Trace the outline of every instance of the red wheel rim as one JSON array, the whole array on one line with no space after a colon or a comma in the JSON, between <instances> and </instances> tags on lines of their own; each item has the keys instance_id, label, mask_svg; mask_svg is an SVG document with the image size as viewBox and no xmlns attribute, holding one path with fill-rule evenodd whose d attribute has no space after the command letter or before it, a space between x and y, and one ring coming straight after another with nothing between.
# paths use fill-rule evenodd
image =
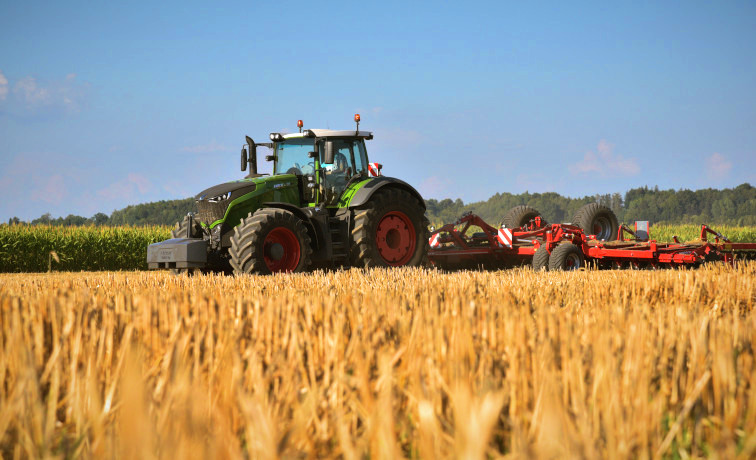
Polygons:
<instances>
[{"instance_id":1,"label":"red wheel rim","mask_svg":"<svg viewBox=\"0 0 756 460\"><path fill-rule=\"evenodd\" d=\"M285 227L277 227L270 231L267 235L263 243L263 251L264 259L268 269L272 272L290 272L295 270L299 264L300 256L300 245L295 233Z\"/></svg>"},{"instance_id":2,"label":"red wheel rim","mask_svg":"<svg viewBox=\"0 0 756 460\"><path fill-rule=\"evenodd\" d=\"M412 257L414 253L416 245L416 235L414 226L408 216L402 212L398 211L392 211L385 214L381 219L378 224L376 232L376 242L378 251L380 255L387 264L391 266L399 266L406 265Z\"/></svg>"}]
</instances>

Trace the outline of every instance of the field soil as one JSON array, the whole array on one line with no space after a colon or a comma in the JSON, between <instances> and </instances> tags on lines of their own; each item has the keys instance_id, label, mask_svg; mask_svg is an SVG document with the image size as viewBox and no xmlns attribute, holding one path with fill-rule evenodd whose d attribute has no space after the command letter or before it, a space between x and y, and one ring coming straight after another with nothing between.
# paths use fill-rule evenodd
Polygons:
<instances>
[{"instance_id":1,"label":"field soil","mask_svg":"<svg viewBox=\"0 0 756 460\"><path fill-rule=\"evenodd\" d=\"M733 267L713 263L697 270L533 272L529 269L446 273L422 269L360 270L272 276L175 276L161 272L101 272L0 275L0 453L1 457L236 458L552 458L754 458L756 451L756 261Z\"/></svg>"}]
</instances>

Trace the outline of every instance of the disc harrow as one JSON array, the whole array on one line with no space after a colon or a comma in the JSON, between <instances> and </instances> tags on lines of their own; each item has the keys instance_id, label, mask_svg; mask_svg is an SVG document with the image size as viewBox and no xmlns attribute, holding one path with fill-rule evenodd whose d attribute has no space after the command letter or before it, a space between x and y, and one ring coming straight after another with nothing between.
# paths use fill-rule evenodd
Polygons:
<instances>
[{"instance_id":1,"label":"disc harrow","mask_svg":"<svg viewBox=\"0 0 756 460\"><path fill-rule=\"evenodd\" d=\"M455 222L433 229L429 241L429 259L432 265L442 268L504 268L531 263L535 269L570 270L588 266L604 269L649 269L683 267L694 267L706 262L720 261L732 264L739 260L756 258L756 243L733 243L726 237L706 225L702 225L699 240L682 243L675 237L673 242L665 243L650 239L647 231L635 231L624 225L619 226L615 240L607 241L587 232L581 227L569 223L548 224L538 216L523 226L515 228L493 227L475 214L467 213ZM549 257L541 250L538 257L534 258L537 251L542 248L548 251ZM483 231L471 231L476 228Z\"/></svg>"}]
</instances>

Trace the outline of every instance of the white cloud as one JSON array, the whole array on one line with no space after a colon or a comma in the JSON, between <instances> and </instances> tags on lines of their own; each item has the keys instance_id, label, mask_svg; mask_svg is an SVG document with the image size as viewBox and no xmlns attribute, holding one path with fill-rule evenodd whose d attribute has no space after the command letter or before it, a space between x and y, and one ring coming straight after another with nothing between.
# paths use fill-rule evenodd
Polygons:
<instances>
[{"instance_id":1,"label":"white cloud","mask_svg":"<svg viewBox=\"0 0 756 460\"><path fill-rule=\"evenodd\" d=\"M25 76L12 83L0 72L0 101L4 101L3 111L12 115L25 117L43 115L41 116L59 115L65 113L76 113L84 106L89 84L78 82L76 74L68 74L61 80L51 80L41 81L32 76Z\"/></svg>"},{"instance_id":2,"label":"white cloud","mask_svg":"<svg viewBox=\"0 0 756 460\"><path fill-rule=\"evenodd\" d=\"M47 104L51 102L51 96L50 92L47 88L39 87L35 78L28 76L18 81L15 85L13 90L14 94L18 95L24 102L30 105Z\"/></svg>"},{"instance_id":3,"label":"white cloud","mask_svg":"<svg viewBox=\"0 0 756 460\"><path fill-rule=\"evenodd\" d=\"M707 177L712 180L722 180L729 176L733 166L732 162L727 160L724 156L718 153L714 153L706 159L706 163Z\"/></svg>"},{"instance_id":4,"label":"white cloud","mask_svg":"<svg viewBox=\"0 0 756 460\"><path fill-rule=\"evenodd\" d=\"M95 195L110 200L120 200L133 201L148 193L152 189L152 185L146 177L137 173L129 173L126 177L116 182L112 183L106 187L97 191Z\"/></svg>"},{"instance_id":5,"label":"white cloud","mask_svg":"<svg viewBox=\"0 0 756 460\"><path fill-rule=\"evenodd\" d=\"M202 153L225 152L229 152L231 149L227 146L213 141L207 144L191 146L182 147L181 151L192 153Z\"/></svg>"},{"instance_id":6,"label":"white cloud","mask_svg":"<svg viewBox=\"0 0 756 460\"><path fill-rule=\"evenodd\" d=\"M577 175L596 175L602 177L606 177L629 176L636 175L640 172L640 168L635 158L626 158L621 155L614 153L614 146L605 140L601 140L597 145L596 152L590 151L585 153L583 160L569 165L568 168L571 173Z\"/></svg>"},{"instance_id":7,"label":"white cloud","mask_svg":"<svg viewBox=\"0 0 756 460\"><path fill-rule=\"evenodd\" d=\"M4 101L7 97L9 91L8 84L8 80L0 70L0 101Z\"/></svg>"}]
</instances>

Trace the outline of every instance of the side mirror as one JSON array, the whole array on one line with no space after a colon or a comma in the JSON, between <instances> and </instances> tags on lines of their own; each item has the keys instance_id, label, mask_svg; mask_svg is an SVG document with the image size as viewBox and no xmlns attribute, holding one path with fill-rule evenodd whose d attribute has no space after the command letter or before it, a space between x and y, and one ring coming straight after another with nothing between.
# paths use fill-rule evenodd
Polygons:
<instances>
[{"instance_id":1,"label":"side mirror","mask_svg":"<svg viewBox=\"0 0 756 460\"><path fill-rule=\"evenodd\" d=\"M335 157L334 146L333 141L329 140L325 142L324 164L333 164L334 162Z\"/></svg>"},{"instance_id":2,"label":"side mirror","mask_svg":"<svg viewBox=\"0 0 756 460\"><path fill-rule=\"evenodd\" d=\"M243 147L242 146L241 153L241 171L245 171L247 168L248 159L247 154L247 150Z\"/></svg>"}]
</instances>

